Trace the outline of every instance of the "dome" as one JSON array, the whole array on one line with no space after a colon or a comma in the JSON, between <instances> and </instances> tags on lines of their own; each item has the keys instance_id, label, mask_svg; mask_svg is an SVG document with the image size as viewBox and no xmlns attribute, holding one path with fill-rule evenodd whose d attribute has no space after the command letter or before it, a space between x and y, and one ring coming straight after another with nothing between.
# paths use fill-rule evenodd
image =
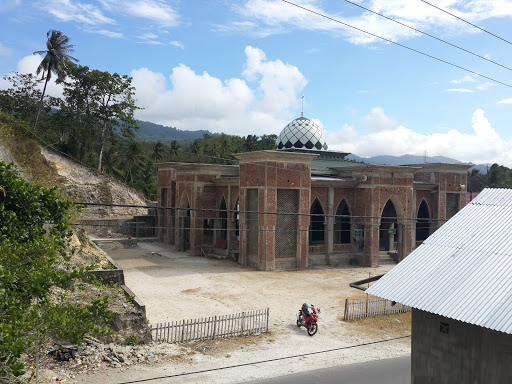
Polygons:
<instances>
[{"instance_id":1,"label":"dome","mask_svg":"<svg viewBox=\"0 0 512 384\"><path fill-rule=\"evenodd\" d=\"M323 150L327 150L327 146L325 137L321 128L312 121L304 117L300 117L292 121L282 130L277 139L275 148L279 150L282 149L288 149L293 148L302 149Z\"/></svg>"}]
</instances>

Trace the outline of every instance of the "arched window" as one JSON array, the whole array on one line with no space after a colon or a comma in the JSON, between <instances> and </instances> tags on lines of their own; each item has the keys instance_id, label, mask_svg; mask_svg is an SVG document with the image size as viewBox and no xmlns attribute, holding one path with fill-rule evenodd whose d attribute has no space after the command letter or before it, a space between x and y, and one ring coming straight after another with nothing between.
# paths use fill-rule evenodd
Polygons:
<instances>
[{"instance_id":1,"label":"arched window","mask_svg":"<svg viewBox=\"0 0 512 384\"><path fill-rule=\"evenodd\" d=\"M349 244L351 241L351 225L350 212L348 206L344 198L339 205L336 212L334 228L334 244Z\"/></svg>"},{"instance_id":2,"label":"arched window","mask_svg":"<svg viewBox=\"0 0 512 384\"><path fill-rule=\"evenodd\" d=\"M427 239L430 234L430 216L428 207L424 199L420 204L417 215L416 230L416 241L423 241Z\"/></svg>"},{"instance_id":3,"label":"arched window","mask_svg":"<svg viewBox=\"0 0 512 384\"><path fill-rule=\"evenodd\" d=\"M324 245L324 222L325 220L324 215L324 211L318 199L315 199L311 207L310 214L311 214L310 218L309 241L310 245Z\"/></svg>"}]
</instances>

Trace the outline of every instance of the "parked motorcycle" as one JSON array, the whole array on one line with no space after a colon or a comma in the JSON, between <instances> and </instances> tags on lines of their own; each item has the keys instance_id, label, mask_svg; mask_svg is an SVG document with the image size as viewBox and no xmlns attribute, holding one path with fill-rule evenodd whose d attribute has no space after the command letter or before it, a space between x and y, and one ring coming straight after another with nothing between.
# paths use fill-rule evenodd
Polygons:
<instances>
[{"instance_id":1,"label":"parked motorcycle","mask_svg":"<svg viewBox=\"0 0 512 384\"><path fill-rule=\"evenodd\" d=\"M312 336L316 334L318 329L318 319L320 312L320 308L315 308L313 304L309 307L305 302L301 308L296 315L297 319L297 327L304 326L307 330L309 336Z\"/></svg>"}]
</instances>

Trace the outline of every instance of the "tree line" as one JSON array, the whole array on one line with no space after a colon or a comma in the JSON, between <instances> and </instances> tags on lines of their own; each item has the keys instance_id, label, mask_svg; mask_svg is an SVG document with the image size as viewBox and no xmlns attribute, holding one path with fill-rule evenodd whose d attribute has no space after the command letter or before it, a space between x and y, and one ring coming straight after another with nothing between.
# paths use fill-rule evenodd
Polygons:
<instances>
[{"instance_id":1,"label":"tree line","mask_svg":"<svg viewBox=\"0 0 512 384\"><path fill-rule=\"evenodd\" d=\"M131 77L94 69L77 64L78 60L71 56L73 45L69 44L69 38L59 31L50 30L47 35L46 50L33 52L39 55L44 55L35 75L23 73L15 73L4 78L10 83L9 89L0 91L0 110L26 122L31 128L41 144L57 150L88 166L96 168L137 189L150 199L156 199L156 173L155 162L174 161L228 164L234 162L234 153L274 148L276 135L250 136L209 135L185 145L176 140L168 144L157 142L141 142L134 139L139 127L134 118L135 111L141 108L136 105L135 92ZM63 87L62 97L47 96L47 86L52 76L56 78L56 83Z\"/></svg>"},{"instance_id":2,"label":"tree line","mask_svg":"<svg viewBox=\"0 0 512 384\"><path fill-rule=\"evenodd\" d=\"M468 192L481 192L485 187L496 188L512 188L512 169L495 163L487 169L487 173L482 173L477 169L473 169L468 172Z\"/></svg>"}]
</instances>

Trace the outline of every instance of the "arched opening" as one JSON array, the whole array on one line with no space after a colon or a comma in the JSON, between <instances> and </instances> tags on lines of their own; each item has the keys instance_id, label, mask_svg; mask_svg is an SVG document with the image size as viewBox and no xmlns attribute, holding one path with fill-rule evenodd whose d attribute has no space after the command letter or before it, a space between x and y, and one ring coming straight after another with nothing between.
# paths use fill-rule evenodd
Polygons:
<instances>
[{"instance_id":1,"label":"arched opening","mask_svg":"<svg viewBox=\"0 0 512 384\"><path fill-rule=\"evenodd\" d=\"M178 245L177 248L180 251L186 251L190 249L190 242L191 220L191 211L188 197L186 191L182 195L180 202L180 208L178 213L179 217Z\"/></svg>"},{"instance_id":2,"label":"arched opening","mask_svg":"<svg viewBox=\"0 0 512 384\"><path fill-rule=\"evenodd\" d=\"M219 211L219 234L218 239L220 239L224 241L224 242L227 241L227 220L228 216L226 204L224 197L223 197L220 204Z\"/></svg>"},{"instance_id":3,"label":"arched opening","mask_svg":"<svg viewBox=\"0 0 512 384\"><path fill-rule=\"evenodd\" d=\"M427 239L430 234L430 215L428 207L425 201L426 200L422 200L418 210L417 216L416 229L416 241L423 241Z\"/></svg>"},{"instance_id":4,"label":"arched opening","mask_svg":"<svg viewBox=\"0 0 512 384\"><path fill-rule=\"evenodd\" d=\"M237 198L234 209L233 213L233 217L235 225L235 240L238 241L240 240L239 219L239 198Z\"/></svg>"},{"instance_id":5,"label":"arched opening","mask_svg":"<svg viewBox=\"0 0 512 384\"><path fill-rule=\"evenodd\" d=\"M397 228L397 215L395 207L392 201L388 200L382 212L381 217L381 221L379 231L379 251L394 251L394 243L398 241Z\"/></svg>"},{"instance_id":6,"label":"arched opening","mask_svg":"<svg viewBox=\"0 0 512 384\"><path fill-rule=\"evenodd\" d=\"M335 215L334 234L334 244L349 244L351 241L351 225L350 212L347 203L344 198L339 205Z\"/></svg>"},{"instance_id":7,"label":"arched opening","mask_svg":"<svg viewBox=\"0 0 512 384\"><path fill-rule=\"evenodd\" d=\"M186 217L185 215L184 222L184 251L188 251L190 248L190 241L191 221L191 211L190 206L191 205L187 204Z\"/></svg>"},{"instance_id":8,"label":"arched opening","mask_svg":"<svg viewBox=\"0 0 512 384\"><path fill-rule=\"evenodd\" d=\"M324 220L324 211L318 199L315 199L311 207L310 212L311 216L310 217L309 242L310 246L320 245L324 245Z\"/></svg>"}]
</instances>

